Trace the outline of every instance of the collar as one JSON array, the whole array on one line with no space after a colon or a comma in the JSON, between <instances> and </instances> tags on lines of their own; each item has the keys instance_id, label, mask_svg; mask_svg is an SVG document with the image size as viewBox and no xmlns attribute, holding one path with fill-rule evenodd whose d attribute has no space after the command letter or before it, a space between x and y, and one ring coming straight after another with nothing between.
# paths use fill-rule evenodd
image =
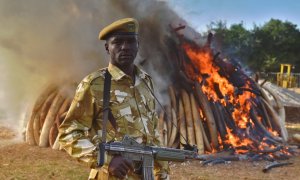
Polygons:
<instances>
[{"instance_id":1,"label":"collar","mask_svg":"<svg viewBox=\"0 0 300 180\"><path fill-rule=\"evenodd\" d=\"M128 75L127 75L120 69L116 66L110 63L109 62L108 69L108 70L112 77L112 79L117 80L119 80L127 76L128 78ZM141 78L141 79L145 79L146 77L146 73L144 72L139 68L135 65L134 64L134 68L135 76Z\"/></svg>"},{"instance_id":2,"label":"collar","mask_svg":"<svg viewBox=\"0 0 300 180\"><path fill-rule=\"evenodd\" d=\"M112 77L112 79L119 80L125 76L127 75L120 69L116 66L110 63L109 62L108 69L108 70Z\"/></svg>"}]
</instances>

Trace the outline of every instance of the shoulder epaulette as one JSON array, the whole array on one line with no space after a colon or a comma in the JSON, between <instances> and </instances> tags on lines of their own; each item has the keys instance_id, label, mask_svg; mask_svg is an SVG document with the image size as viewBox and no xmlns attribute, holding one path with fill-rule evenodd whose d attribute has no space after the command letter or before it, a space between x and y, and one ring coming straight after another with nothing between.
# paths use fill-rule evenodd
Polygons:
<instances>
[{"instance_id":1,"label":"shoulder epaulette","mask_svg":"<svg viewBox=\"0 0 300 180\"><path fill-rule=\"evenodd\" d=\"M94 72L93 72L85 77L82 81L82 82L89 83L89 84L93 82L95 79L100 78L98 77L104 78L104 75L107 68L103 68L98 70Z\"/></svg>"},{"instance_id":2,"label":"shoulder epaulette","mask_svg":"<svg viewBox=\"0 0 300 180\"><path fill-rule=\"evenodd\" d=\"M143 79L147 78L146 79L148 78L149 79L151 80L152 79L150 75L148 74L143 70L139 67L137 65L138 70L139 68L140 73L140 77Z\"/></svg>"}]
</instances>

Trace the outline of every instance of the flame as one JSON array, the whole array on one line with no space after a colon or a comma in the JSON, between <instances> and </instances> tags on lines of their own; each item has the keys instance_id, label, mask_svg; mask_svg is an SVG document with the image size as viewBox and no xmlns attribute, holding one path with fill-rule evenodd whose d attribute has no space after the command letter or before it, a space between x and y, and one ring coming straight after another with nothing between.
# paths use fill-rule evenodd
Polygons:
<instances>
[{"instance_id":1,"label":"flame","mask_svg":"<svg viewBox=\"0 0 300 180\"><path fill-rule=\"evenodd\" d=\"M220 147L219 145L219 149L224 149L223 142L222 144L222 139L219 133L218 136L218 140Z\"/></svg>"},{"instance_id":2,"label":"flame","mask_svg":"<svg viewBox=\"0 0 300 180\"><path fill-rule=\"evenodd\" d=\"M268 131L275 136L279 136L279 133L277 131L270 129L272 128L267 128Z\"/></svg>"},{"instance_id":3,"label":"flame","mask_svg":"<svg viewBox=\"0 0 300 180\"><path fill-rule=\"evenodd\" d=\"M214 99L212 100L217 101L219 99L217 94L214 88L214 83L218 83L219 85L219 89L223 96L224 95L230 93L228 94L233 94L234 92L234 86L230 84L228 80L225 78L221 77L219 73L218 74L219 68L213 65L212 61L213 61L212 57L213 57L211 52L200 49L199 48L197 52L189 46L191 45L185 44L183 46L186 51L186 52L189 57L193 62L193 65L191 66L185 64L187 75L192 79L197 79L200 83L203 79L199 74L195 74L192 67L195 66L197 67L201 74L207 74L210 76L204 81L209 84L207 86L203 86L202 90L209 98L210 99ZM231 102L234 99L230 99ZM221 102L225 103L224 101Z\"/></svg>"},{"instance_id":4,"label":"flame","mask_svg":"<svg viewBox=\"0 0 300 180\"><path fill-rule=\"evenodd\" d=\"M262 139L262 141L257 140L257 142L254 142L250 136L249 129L255 127L253 122L250 116L250 111L253 105L250 100L256 98L256 96L251 90L250 82L246 81L239 93L235 92L238 90L228 79L220 74L220 67L216 66L214 63L213 55L210 49L204 48L195 47L187 43L184 43L183 46L188 57L191 62L183 62L185 72L190 79L197 81L202 85L201 89L210 101L216 102L220 102L224 107L231 106L235 109L231 111L231 115L237 128L239 129L238 132L233 133L233 130L226 126L227 135L226 136L226 140L221 139L220 134L218 137L220 147L223 148L225 144L229 145L235 148L237 153L243 153L248 152L247 148L251 148L255 147L254 143L260 143L256 148L260 149L269 148L274 148L273 146L268 144L266 139ZM277 132L270 129L267 130L275 136L279 136ZM262 123L262 118L256 115L257 120ZM200 110L201 117L203 115L201 109ZM213 151L217 151L214 148ZM236 69L233 70L237 71Z\"/></svg>"},{"instance_id":5,"label":"flame","mask_svg":"<svg viewBox=\"0 0 300 180\"><path fill-rule=\"evenodd\" d=\"M244 138L242 139L231 132L233 131L231 130L227 127L226 126L227 133L227 137L226 135L227 140L225 140L225 143L229 144L234 147L247 147L251 145L253 142L248 138ZM239 149L237 149L236 152L239 153L243 153L247 152L247 150Z\"/></svg>"},{"instance_id":6,"label":"flame","mask_svg":"<svg viewBox=\"0 0 300 180\"><path fill-rule=\"evenodd\" d=\"M271 144L267 144L266 142L266 138L263 138L263 141L259 144L258 148L259 150L272 149L277 148L275 146Z\"/></svg>"},{"instance_id":7,"label":"flame","mask_svg":"<svg viewBox=\"0 0 300 180\"><path fill-rule=\"evenodd\" d=\"M198 110L200 117L203 121L206 121L206 119L203 112L201 108L198 108Z\"/></svg>"}]
</instances>

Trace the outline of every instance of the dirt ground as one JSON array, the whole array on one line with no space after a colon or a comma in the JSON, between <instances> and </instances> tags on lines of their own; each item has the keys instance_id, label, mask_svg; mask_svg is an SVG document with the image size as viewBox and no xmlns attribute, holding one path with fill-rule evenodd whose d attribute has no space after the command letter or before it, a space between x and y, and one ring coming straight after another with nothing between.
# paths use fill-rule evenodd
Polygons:
<instances>
[{"instance_id":1,"label":"dirt ground","mask_svg":"<svg viewBox=\"0 0 300 180\"><path fill-rule=\"evenodd\" d=\"M36 146L30 146L23 142L17 142L14 138L16 137L14 132L7 128L0 126L0 148L0 179L19 180L24 179L41 179L76 180L87 179L89 171L89 168L68 156L64 151L56 151L49 148L40 148ZM292 162L292 165L272 169L269 173L263 173L262 170L269 162L265 161L251 162L245 161L233 162L226 164L220 164L212 166L202 166L199 161L190 161L183 163L170 163L171 171L171 179L179 180L182 179L239 179L299 179L300 175L300 156L296 156L286 161ZM296 122L288 122L287 127L290 135L294 133L300 133L300 121ZM294 143L291 139L290 143Z\"/></svg>"}]
</instances>

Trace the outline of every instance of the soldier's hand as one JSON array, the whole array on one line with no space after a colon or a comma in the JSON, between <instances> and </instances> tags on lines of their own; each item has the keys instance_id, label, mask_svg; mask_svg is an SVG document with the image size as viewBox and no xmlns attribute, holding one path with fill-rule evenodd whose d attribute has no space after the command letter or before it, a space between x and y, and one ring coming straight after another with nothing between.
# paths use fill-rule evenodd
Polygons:
<instances>
[{"instance_id":1,"label":"soldier's hand","mask_svg":"<svg viewBox=\"0 0 300 180\"><path fill-rule=\"evenodd\" d=\"M126 159L119 155L115 156L114 156L111 161L108 168L109 173L112 175L122 179L125 178L129 171L133 171L134 169L132 161Z\"/></svg>"}]
</instances>

